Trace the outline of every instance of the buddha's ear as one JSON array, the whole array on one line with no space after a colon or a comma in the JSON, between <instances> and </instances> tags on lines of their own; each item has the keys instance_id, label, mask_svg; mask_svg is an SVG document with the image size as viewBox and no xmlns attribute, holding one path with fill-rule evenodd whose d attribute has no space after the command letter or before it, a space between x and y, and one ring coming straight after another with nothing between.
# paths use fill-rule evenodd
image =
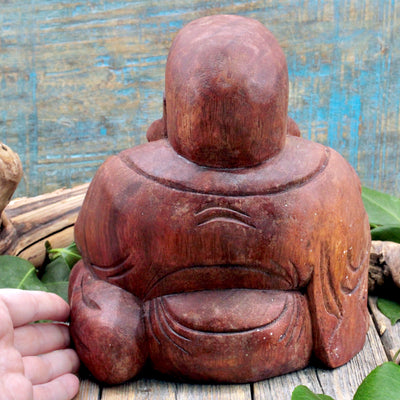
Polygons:
<instances>
[{"instance_id":1,"label":"buddha's ear","mask_svg":"<svg viewBox=\"0 0 400 400\"><path fill-rule=\"evenodd\" d=\"M287 119L287 134L293 136L301 137L301 133L299 128L297 124L292 118L288 116Z\"/></svg>"},{"instance_id":2,"label":"buddha's ear","mask_svg":"<svg viewBox=\"0 0 400 400\"><path fill-rule=\"evenodd\" d=\"M166 125L167 117L166 101L165 92L163 95L163 116L162 118L155 121L150 125L146 133L146 137L149 142L154 141L168 137L167 132L167 123Z\"/></svg>"},{"instance_id":3,"label":"buddha's ear","mask_svg":"<svg viewBox=\"0 0 400 400\"><path fill-rule=\"evenodd\" d=\"M163 137L168 137L167 126L167 113L166 96L164 91L163 96L163 118L162 116L163 124Z\"/></svg>"}]
</instances>

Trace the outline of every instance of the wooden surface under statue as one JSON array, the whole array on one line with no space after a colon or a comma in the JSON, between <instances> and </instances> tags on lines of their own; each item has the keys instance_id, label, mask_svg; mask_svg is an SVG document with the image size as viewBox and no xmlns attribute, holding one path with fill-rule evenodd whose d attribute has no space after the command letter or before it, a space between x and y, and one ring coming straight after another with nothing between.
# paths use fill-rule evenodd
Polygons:
<instances>
[{"instance_id":1,"label":"wooden surface under statue","mask_svg":"<svg viewBox=\"0 0 400 400\"><path fill-rule=\"evenodd\" d=\"M75 238L84 258L72 271L70 285L71 333L80 358L98 380L113 383L123 382L137 375L147 361L158 371L180 380L222 382L252 382L306 367L312 355L329 367L337 367L345 363L363 348L368 325L367 302L367 274L370 244L368 220L361 200L359 180L351 166L334 150L301 138L295 123L288 118L288 74L284 54L272 34L259 22L244 17L220 15L195 20L180 31L173 42L167 61L163 118L153 123L146 134L150 142L124 151L105 162L92 181L75 227Z\"/></svg>"}]
</instances>

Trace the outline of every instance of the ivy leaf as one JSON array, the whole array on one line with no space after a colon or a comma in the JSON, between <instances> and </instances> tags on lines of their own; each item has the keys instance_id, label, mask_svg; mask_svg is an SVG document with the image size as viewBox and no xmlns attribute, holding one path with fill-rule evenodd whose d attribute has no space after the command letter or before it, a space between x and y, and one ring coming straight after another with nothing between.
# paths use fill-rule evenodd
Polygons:
<instances>
[{"instance_id":1,"label":"ivy leaf","mask_svg":"<svg viewBox=\"0 0 400 400\"><path fill-rule=\"evenodd\" d=\"M32 264L25 260L16 256L2 255L0 258L0 288L12 288L32 290L38 290L47 291L46 286L38 279L35 267Z\"/></svg>"},{"instance_id":2,"label":"ivy leaf","mask_svg":"<svg viewBox=\"0 0 400 400\"><path fill-rule=\"evenodd\" d=\"M395 197L387 194L364 187L362 189L362 197L365 208L369 217L369 221L372 226L389 225L400 225L400 198Z\"/></svg>"},{"instance_id":3,"label":"ivy leaf","mask_svg":"<svg viewBox=\"0 0 400 400\"><path fill-rule=\"evenodd\" d=\"M384 315L390 319L392 325L393 325L398 321L400 320L400 304L394 301L382 298L378 298L377 303L377 305L379 309Z\"/></svg>"},{"instance_id":4,"label":"ivy leaf","mask_svg":"<svg viewBox=\"0 0 400 400\"><path fill-rule=\"evenodd\" d=\"M356 392L353 400L363 400L370 399L377 400L400 399L400 366L392 362L386 362L375 368L363 381Z\"/></svg>"},{"instance_id":5,"label":"ivy leaf","mask_svg":"<svg viewBox=\"0 0 400 400\"><path fill-rule=\"evenodd\" d=\"M59 257L63 258L70 270L81 258L81 256L77 247L75 243L73 243L69 246L65 248L58 248L52 249L49 242L46 242L46 247L50 260L54 260L58 258Z\"/></svg>"},{"instance_id":6,"label":"ivy leaf","mask_svg":"<svg viewBox=\"0 0 400 400\"><path fill-rule=\"evenodd\" d=\"M58 257L47 265L41 279L38 278L36 268L29 262L19 257L6 255L0 256L0 288L13 288L29 290L38 290L56 293L65 300L68 301L68 288L70 268L63 257Z\"/></svg>"},{"instance_id":7,"label":"ivy leaf","mask_svg":"<svg viewBox=\"0 0 400 400\"><path fill-rule=\"evenodd\" d=\"M74 264L81 259L78 249L74 243L66 248L62 248L52 249L47 241L46 248L49 256L47 259L48 263L43 266L40 277L38 276L38 272L32 264L25 260L19 257L6 255L0 256L0 288L16 288L30 290L40 290L55 293L68 302L68 293L69 275Z\"/></svg>"},{"instance_id":8,"label":"ivy leaf","mask_svg":"<svg viewBox=\"0 0 400 400\"><path fill-rule=\"evenodd\" d=\"M334 400L333 398L327 395L323 394L314 394L310 389L303 385L300 385L295 388L292 394L291 400Z\"/></svg>"},{"instance_id":9,"label":"ivy leaf","mask_svg":"<svg viewBox=\"0 0 400 400\"><path fill-rule=\"evenodd\" d=\"M373 240L390 241L398 243L400 243L400 225L387 225L383 226L380 226L376 227L371 230L371 236Z\"/></svg>"},{"instance_id":10,"label":"ivy leaf","mask_svg":"<svg viewBox=\"0 0 400 400\"><path fill-rule=\"evenodd\" d=\"M41 280L45 285L49 291L57 294L61 297L66 301L68 301L68 285L70 272L70 268L69 266L63 257L57 257L46 266L44 274L42 276Z\"/></svg>"}]
</instances>

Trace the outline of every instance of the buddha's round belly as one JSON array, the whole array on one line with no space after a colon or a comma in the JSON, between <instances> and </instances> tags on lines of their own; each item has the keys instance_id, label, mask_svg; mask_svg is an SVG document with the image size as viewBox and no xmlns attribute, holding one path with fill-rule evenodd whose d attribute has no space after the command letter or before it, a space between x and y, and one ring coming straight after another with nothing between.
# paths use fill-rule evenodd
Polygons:
<instances>
[{"instance_id":1,"label":"buddha's round belly","mask_svg":"<svg viewBox=\"0 0 400 400\"><path fill-rule=\"evenodd\" d=\"M300 369L307 365L312 351L312 336L310 316L306 298L298 291L287 291L244 289L227 289L225 290L208 290L157 297L145 302L145 317L150 349L150 357L155 368L164 373L187 379L223 382L250 382Z\"/></svg>"}]
</instances>

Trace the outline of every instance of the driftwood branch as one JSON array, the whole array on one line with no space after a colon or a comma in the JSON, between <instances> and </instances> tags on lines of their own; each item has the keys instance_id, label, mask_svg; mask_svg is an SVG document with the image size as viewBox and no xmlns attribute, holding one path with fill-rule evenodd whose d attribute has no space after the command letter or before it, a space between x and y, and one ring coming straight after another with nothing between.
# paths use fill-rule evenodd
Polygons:
<instances>
[{"instance_id":1,"label":"driftwood branch","mask_svg":"<svg viewBox=\"0 0 400 400\"><path fill-rule=\"evenodd\" d=\"M38 267L43 263L46 253L45 242L49 241L52 247L65 247L73 242L73 228L87 190L88 183L71 189L63 189L50 193L30 198L20 198L9 202L22 176L22 164L17 154L4 144L0 142L0 254L6 254L19 256L28 260Z\"/></svg>"},{"instance_id":2,"label":"driftwood branch","mask_svg":"<svg viewBox=\"0 0 400 400\"><path fill-rule=\"evenodd\" d=\"M372 293L386 292L392 290L398 290L400 287L400 244L387 241L372 241L370 257L369 278L369 292Z\"/></svg>"},{"instance_id":3,"label":"driftwood branch","mask_svg":"<svg viewBox=\"0 0 400 400\"><path fill-rule=\"evenodd\" d=\"M74 239L73 232L73 228L89 184L85 184L71 189L61 189L54 192L30 198L22 198L14 200L6 207L5 212L7 219L7 229L0 234L0 254L5 254L16 255L26 259L38 267L43 263L46 254L45 247L45 242L48 240L53 248L64 247L72 243Z\"/></svg>"},{"instance_id":4,"label":"driftwood branch","mask_svg":"<svg viewBox=\"0 0 400 400\"><path fill-rule=\"evenodd\" d=\"M14 239L14 233L11 225L4 211L5 208L9 202L21 179L22 175L22 165L19 156L10 149L9 147L2 143L0 143L0 243L4 241L4 245L11 245L12 240Z\"/></svg>"},{"instance_id":5,"label":"driftwood branch","mask_svg":"<svg viewBox=\"0 0 400 400\"><path fill-rule=\"evenodd\" d=\"M9 202L21 179L22 175L22 165L19 156L10 149L9 147L2 143L0 143L0 212L0 216Z\"/></svg>"}]
</instances>

